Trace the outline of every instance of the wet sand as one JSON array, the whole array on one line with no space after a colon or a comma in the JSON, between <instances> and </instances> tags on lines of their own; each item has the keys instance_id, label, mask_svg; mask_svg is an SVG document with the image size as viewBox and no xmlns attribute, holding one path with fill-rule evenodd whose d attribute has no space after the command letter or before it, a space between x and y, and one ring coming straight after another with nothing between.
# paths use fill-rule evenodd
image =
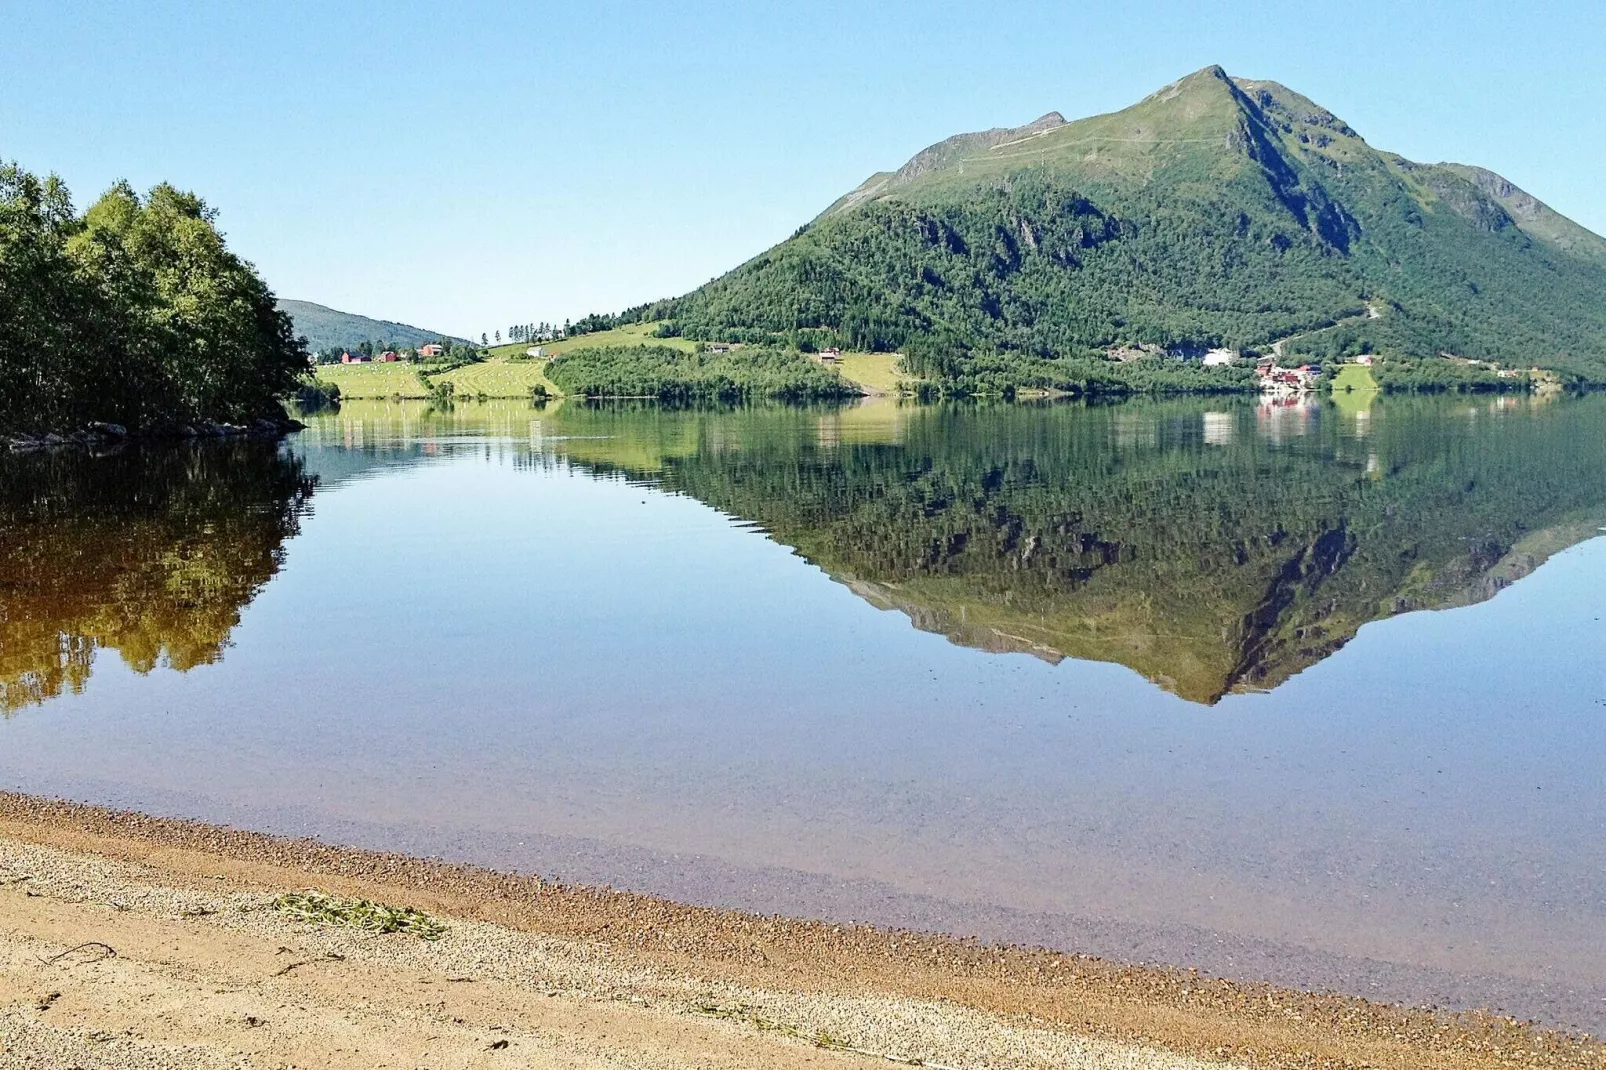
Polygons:
<instances>
[{"instance_id":1,"label":"wet sand","mask_svg":"<svg viewBox=\"0 0 1606 1070\"><path fill-rule=\"evenodd\" d=\"M1440 1014L1030 949L999 947L907 932L758 916L406 857L0 793L0 1066L323 1067L425 1066L618 1067L851 1066L875 1062L948 1067L1265 1068L1606 1068L1606 1047L1490 1016ZM440 942L294 923L270 908L275 894L310 888L421 907L450 926Z\"/></svg>"}]
</instances>

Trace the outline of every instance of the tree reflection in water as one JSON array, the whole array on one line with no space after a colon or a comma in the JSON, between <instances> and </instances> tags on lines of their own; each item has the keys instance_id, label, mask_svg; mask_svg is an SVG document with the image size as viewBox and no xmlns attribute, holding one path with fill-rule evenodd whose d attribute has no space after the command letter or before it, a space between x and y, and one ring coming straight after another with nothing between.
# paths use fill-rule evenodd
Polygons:
<instances>
[{"instance_id":1,"label":"tree reflection in water","mask_svg":"<svg viewBox=\"0 0 1606 1070\"><path fill-rule=\"evenodd\" d=\"M161 664L182 671L220 660L243 609L282 565L284 541L295 534L315 484L299 461L269 441L234 440L173 446L135 448L98 458L76 450L0 456L0 712L9 713L85 687L100 649L116 650L131 669L146 674Z\"/></svg>"}]
</instances>

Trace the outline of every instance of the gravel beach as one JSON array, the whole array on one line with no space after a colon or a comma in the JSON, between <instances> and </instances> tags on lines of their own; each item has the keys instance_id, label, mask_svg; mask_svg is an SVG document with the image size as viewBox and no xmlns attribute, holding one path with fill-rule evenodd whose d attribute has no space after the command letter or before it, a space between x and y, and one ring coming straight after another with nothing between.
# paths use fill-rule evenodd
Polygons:
<instances>
[{"instance_id":1,"label":"gravel beach","mask_svg":"<svg viewBox=\"0 0 1606 1070\"><path fill-rule=\"evenodd\" d=\"M555 1067L754 1067L905 1065L966 1069L1036 1067L1165 1070L1249 1068L1606 1068L1606 1047L1485 1015L1451 1016L1020 948L998 948L941 937L689 907L649 897L23 796L0 793L0 1067ZM274 907L278 895L312 889L423 910L447 927L439 940L297 921Z\"/></svg>"}]
</instances>

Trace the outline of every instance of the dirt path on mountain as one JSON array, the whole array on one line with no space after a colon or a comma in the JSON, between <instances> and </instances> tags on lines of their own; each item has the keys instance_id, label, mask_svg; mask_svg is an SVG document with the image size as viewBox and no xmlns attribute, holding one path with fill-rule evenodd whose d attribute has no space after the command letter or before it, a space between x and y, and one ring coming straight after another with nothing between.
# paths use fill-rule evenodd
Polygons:
<instances>
[{"instance_id":1,"label":"dirt path on mountain","mask_svg":"<svg viewBox=\"0 0 1606 1070\"><path fill-rule=\"evenodd\" d=\"M0 1067L432 1067L857 1067L894 1064L958 1068L1058 1067L1115 1070L1226 1070L1230 1067L1387 1067L1401 1070L1606 1067L1606 1048L1485 1017L1448 1017L1037 951L992 948L948 939L710 910L604 890L566 887L469 868L0 794ZM278 894L310 888L424 909L448 928L439 940L296 921L274 907Z\"/></svg>"}]
</instances>

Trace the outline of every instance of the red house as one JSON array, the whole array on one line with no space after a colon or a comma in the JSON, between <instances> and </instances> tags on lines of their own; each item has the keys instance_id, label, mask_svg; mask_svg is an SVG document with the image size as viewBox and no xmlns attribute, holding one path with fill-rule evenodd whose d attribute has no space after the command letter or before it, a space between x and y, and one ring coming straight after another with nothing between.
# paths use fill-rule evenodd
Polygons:
<instances>
[{"instance_id":1,"label":"red house","mask_svg":"<svg viewBox=\"0 0 1606 1070\"><path fill-rule=\"evenodd\" d=\"M399 358L397 352L387 350L380 355L379 360L382 362L396 362Z\"/></svg>"},{"instance_id":2,"label":"red house","mask_svg":"<svg viewBox=\"0 0 1606 1070\"><path fill-rule=\"evenodd\" d=\"M360 353L353 353L346 351L342 353L341 362L344 364L356 364L371 362L371 357Z\"/></svg>"}]
</instances>

